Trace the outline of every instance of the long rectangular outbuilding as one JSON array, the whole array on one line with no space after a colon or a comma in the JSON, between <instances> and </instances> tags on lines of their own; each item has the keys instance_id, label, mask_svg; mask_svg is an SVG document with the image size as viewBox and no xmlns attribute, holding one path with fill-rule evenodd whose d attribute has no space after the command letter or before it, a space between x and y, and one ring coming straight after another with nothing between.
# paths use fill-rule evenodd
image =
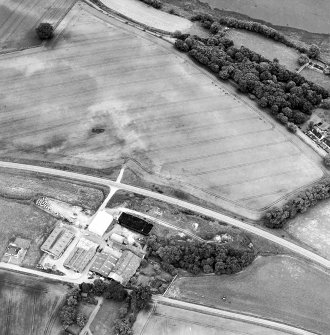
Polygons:
<instances>
[{"instance_id":1,"label":"long rectangular outbuilding","mask_svg":"<svg viewBox=\"0 0 330 335\"><path fill-rule=\"evenodd\" d=\"M122 212L119 217L118 219L118 223L122 226L136 232L146 236L148 235L153 227L153 225L140 218L130 214L123 212Z\"/></svg>"},{"instance_id":2,"label":"long rectangular outbuilding","mask_svg":"<svg viewBox=\"0 0 330 335\"><path fill-rule=\"evenodd\" d=\"M48 237L41 247L41 250L47 253L55 258L59 258L62 255L74 238L75 236L72 232L65 228L61 227L56 227Z\"/></svg>"}]
</instances>

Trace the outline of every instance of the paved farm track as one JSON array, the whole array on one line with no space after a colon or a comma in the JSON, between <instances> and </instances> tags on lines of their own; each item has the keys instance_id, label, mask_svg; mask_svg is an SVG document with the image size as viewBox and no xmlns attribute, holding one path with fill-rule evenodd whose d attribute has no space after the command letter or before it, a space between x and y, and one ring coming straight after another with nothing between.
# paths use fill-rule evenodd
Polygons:
<instances>
[{"instance_id":1,"label":"paved farm track","mask_svg":"<svg viewBox=\"0 0 330 335\"><path fill-rule=\"evenodd\" d=\"M1 155L30 158L82 165L99 168L111 166L123 158L134 158L153 173L211 193L220 199L236 206L244 206L253 210L259 210L291 192L322 177L323 173L284 133L245 103L229 93L220 83L216 84L197 67L175 53L169 44L110 18L103 20L105 16L79 2L58 27L58 38L44 49L30 50L14 55L5 55L0 58L0 127ZM92 128L102 128L105 132L98 134L92 133Z\"/></svg>"},{"instance_id":2,"label":"paved farm track","mask_svg":"<svg viewBox=\"0 0 330 335\"><path fill-rule=\"evenodd\" d=\"M65 16L76 0L0 0L0 50L12 49L26 47L40 43L35 37L34 28L41 22L48 22L56 26L61 19Z\"/></svg>"}]
</instances>

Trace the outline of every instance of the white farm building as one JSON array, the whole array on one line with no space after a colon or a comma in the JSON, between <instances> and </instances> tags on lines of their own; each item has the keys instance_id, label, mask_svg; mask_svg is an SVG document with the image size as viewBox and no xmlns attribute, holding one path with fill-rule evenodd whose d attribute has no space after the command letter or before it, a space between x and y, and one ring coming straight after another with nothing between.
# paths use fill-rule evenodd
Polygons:
<instances>
[{"instance_id":1,"label":"white farm building","mask_svg":"<svg viewBox=\"0 0 330 335\"><path fill-rule=\"evenodd\" d=\"M112 222L114 217L105 211L101 211L97 213L90 224L88 228L89 231L94 233L100 236L104 236L103 235L106 231Z\"/></svg>"}]
</instances>

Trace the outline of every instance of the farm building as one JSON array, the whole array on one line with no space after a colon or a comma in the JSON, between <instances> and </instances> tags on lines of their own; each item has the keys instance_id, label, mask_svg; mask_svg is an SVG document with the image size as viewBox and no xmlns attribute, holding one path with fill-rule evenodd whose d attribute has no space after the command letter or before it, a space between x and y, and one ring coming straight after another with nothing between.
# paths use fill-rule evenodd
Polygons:
<instances>
[{"instance_id":1,"label":"farm building","mask_svg":"<svg viewBox=\"0 0 330 335\"><path fill-rule=\"evenodd\" d=\"M75 235L67 229L59 227L56 227L48 237L41 247L41 250L47 253L55 258L59 258L63 253L72 241L73 240Z\"/></svg>"},{"instance_id":2,"label":"farm building","mask_svg":"<svg viewBox=\"0 0 330 335\"><path fill-rule=\"evenodd\" d=\"M121 284L125 286L129 281L133 275L134 275L140 265L142 259L130 251L126 250L125 250L115 266L112 272L111 271L108 277L117 281Z\"/></svg>"},{"instance_id":3,"label":"farm building","mask_svg":"<svg viewBox=\"0 0 330 335\"><path fill-rule=\"evenodd\" d=\"M104 277L107 277L114 268L118 260L118 258L114 255L109 252L102 251L101 253L97 254L97 255L90 269L90 271L100 275Z\"/></svg>"},{"instance_id":4,"label":"farm building","mask_svg":"<svg viewBox=\"0 0 330 335\"><path fill-rule=\"evenodd\" d=\"M118 223L122 226L127 228L131 230L146 236L149 234L153 226L153 225L149 223L142 219L127 213L122 212L118 219Z\"/></svg>"},{"instance_id":5,"label":"farm building","mask_svg":"<svg viewBox=\"0 0 330 335\"><path fill-rule=\"evenodd\" d=\"M95 255L98 244L84 238L81 238L76 246L65 261L63 265L68 268L80 273L82 272Z\"/></svg>"},{"instance_id":6,"label":"farm building","mask_svg":"<svg viewBox=\"0 0 330 335\"><path fill-rule=\"evenodd\" d=\"M30 240L25 239L21 238L16 238L13 242L9 243L2 259L3 262L6 262L18 265L20 265L24 258L30 245Z\"/></svg>"},{"instance_id":7,"label":"farm building","mask_svg":"<svg viewBox=\"0 0 330 335\"><path fill-rule=\"evenodd\" d=\"M125 237L121 235L114 233L110 236L110 239L120 244L123 244L125 240Z\"/></svg>"},{"instance_id":8,"label":"farm building","mask_svg":"<svg viewBox=\"0 0 330 335\"><path fill-rule=\"evenodd\" d=\"M96 214L88 228L89 231L94 233L100 236L104 236L103 235L110 225L112 223L113 219L112 215L109 214L105 211L101 211Z\"/></svg>"}]
</instances>

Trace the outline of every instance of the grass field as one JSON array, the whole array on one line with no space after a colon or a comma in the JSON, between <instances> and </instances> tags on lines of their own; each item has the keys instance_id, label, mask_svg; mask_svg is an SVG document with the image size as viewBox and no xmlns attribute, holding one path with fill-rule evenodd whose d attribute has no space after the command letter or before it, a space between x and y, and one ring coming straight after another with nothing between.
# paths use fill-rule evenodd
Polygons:
<instances>
[{"instance_id":1,"label":"grass field","mask_svg":"<svg viewBox=\"0 0 330 335\"><path fill-rule=\"evenodd\" d=\"M278 0L274 1L270 0L247 0L243 1L237 0L206 0L202 1L207 3L212 7L230 11L238 12L249 16L253 18L269 22L275 25L286 26L306 30L311 32L328 34L330 27L330 22L328 19L328 14L330 10L330 2L327 0L316 0L312 1L308 0Z\"/></svg>"},{"instance_id":2,"label":"grass field","mask_svg":"<svg viewBox=\"0 0 330 335\"><path fill-rule=\"evenodd\" d=\"M289 221L288 226L284 229L296 239L307 245L322 256L330 260L330 202L321 202L316 206L312 208L306 213L295 218Z\"/></svg>"},{"instance_id":3,"label":"grass field","mask_svg":"<svg viewBox=\"0 0 330 335\"><path fill-rule=\"evenodd\" d=\"M223 318L218 316L210 315L166 305L158 304L149 317L148 313L142 312L138 317L133 329L135 330L135 334L148 335L162 334L163 335L181 335L185 334L194 335L254 335L258 334L267 335L284 335L288 333L256 325Z\"/></svg>"},{"instance_id":4,"label":"grass field","mask_svg":"<svg viewBox=\"0 0 330 335\"><path fill-rule=\"evenodd\" d=\"M1 300L0 315L0 320L1 334L6 335L19 335L23 334L36 335L58 335L61 329L57 315L57 310L61 302L62 298L67 292L67 288L60 284L53 284L47 283L36 277L32 277L1 271L0 274L0 294Z\"/></svg>"},{"instance_id":5,"label":"grass field","mask_svg":"<svg viewBox=\"0 0 330 335\"><path fill-rule=\"evenodd\" d=\"M286 46L285 45L267 38L256 33L246 31L237 29L230 29L227 34L228 38L232 39L234 42L236 47L244 46L260 54L270 60L273 60L274 58L278 58L281 64L286 66L289 70L294 71L299 67L297 60L298 60L300 54L294 49Z\"/></svg>"},{"instance_id":6,"label":"grass field","mask_svg":"<svg viewBox=\"0 0 330 335\"><path fill-rule=\"evenodd\" d=\"M90 331L91 329L92 334L99 335L113 335L112 329L114 321L118 318L119 314L119 309L123 306L123 302L117 302L112 300L104 299L103 303L93 321L90 326Z\"/></svg>"},{"instance_id":7,"label":"grass field","mask_svg":"<svg viewBox=\"0 0 330 335\"><path fill-rule=\"evenodd\" d=\"M36 38L34 28L41 22L49 22L55 26L65 15L72 5L77 0L0 0L0 51L6 49L13 49L29 47L40 44L40 41Z\"/></svg>"},{"instance_id":8,"label":"grass field","mask_svg":"<svg viewBox=\"0 0 330 335\"><path fill-rule=\"evenodd\" d=\"M220 276L178 278L170 290L169 295L181 299L195 302L205 305L243 312L255 315L259 315L265 318L276 320L314 331L319 334L330 334L330 324L328 316L330 312L330 292L329 275L296 259L284 256L274 256L270 257L260 257L246 270L235 275L228 276L224 275ZM221 300L223 296L227 297L226 301Z\"/></svg>"},{"instance_id":9,"label":"grass field","mask_svg":"<svg viewBox=\"0 0 330 335\"><path fill-rule=\"evenodd\" d=\"M81 3L61 23L59 29L62 33L48 48L34 52L30 51L1 57L0 66L3 75L0 81L0 124L1 155L51 161L103 168L128 157L138 160L145 168L178 185L191 185L203 195L204 191L211 193L221 202L226 202L232 207L245 206L253 210L265 207L297 188L310 183L321 177L323 173L299 148L290 141L290 135L279 130L259 113L231 94L220 84L216 84L207 76L176 53L167 43L111 19L106 23L91 14L105 18ZM105 132L98 134L92 133L92 128L102 128Z\"/></svg>"}]
</instances>

